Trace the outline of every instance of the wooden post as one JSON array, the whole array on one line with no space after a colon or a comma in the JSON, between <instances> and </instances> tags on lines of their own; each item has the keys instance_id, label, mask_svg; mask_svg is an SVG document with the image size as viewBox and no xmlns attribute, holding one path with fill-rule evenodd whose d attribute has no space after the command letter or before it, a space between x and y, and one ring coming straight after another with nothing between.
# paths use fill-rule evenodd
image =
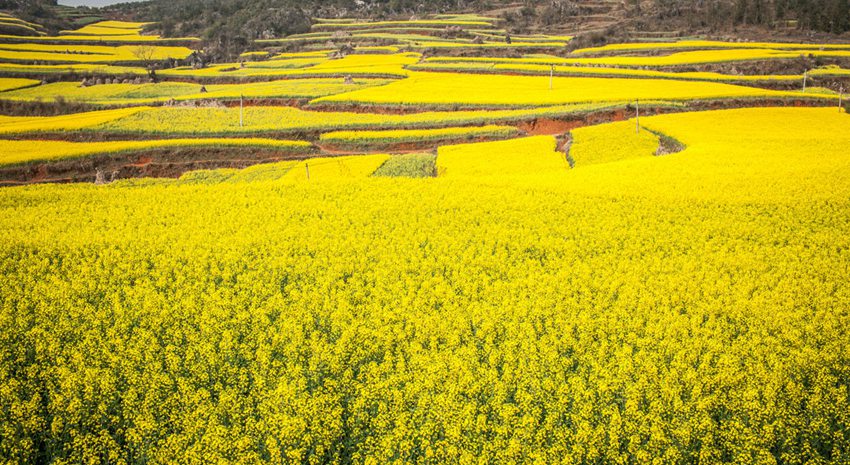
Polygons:
<instances>
[{"instance_id":1,"label":"wooden post","mask_svg":"<svg viewBox=\"0 0 850 465\"><path fill-rule=\"evenodd\" d=\"M639 133L640 129L640 122L639 117L640 119L639 106L639 100L640 99L636 100L636 133L640 134Z\"/></svg>"},{"instance_id":2,"label":"wooden post","mask_svg":"<svg viewBox=\"0 0 850 465\"><path fill-rule=\"evenodd\" d=\"M306 177L308 181L310 178L310 176L309 165L307 161L305 161Z\"/></svg>"},{"instance_id":3,"label":"wooden post","mask_svg":"<svg viewBox=\"0 0 850 465\"><path fill-rule=\"evenodd\" d=\"M550 74L549 89L552 90L553 88L553 81L554 71L555 65L553 64L551 65L550 66Z\"/></svg>"},{"instance_id":4,"label":"wooden post","mask_svg":"<svg viewBox=\"0 0 850 465\"><path fill-rule=\"evenodd\" d=\"M243 127L244 115L243 102L244 96L242 95L240 95L240 127Z\"/></svg>"},{"instance_id":5,"label":"wooden post","mask_svg":"<svg viewBox=\"0 0 850 465\"><path fill-rule=\"evenodd\" d=\"M807 78L808 72L806 71L804 72L803 85L803 92L805 92L807 87Z\"/></svg>"}]
</instances>

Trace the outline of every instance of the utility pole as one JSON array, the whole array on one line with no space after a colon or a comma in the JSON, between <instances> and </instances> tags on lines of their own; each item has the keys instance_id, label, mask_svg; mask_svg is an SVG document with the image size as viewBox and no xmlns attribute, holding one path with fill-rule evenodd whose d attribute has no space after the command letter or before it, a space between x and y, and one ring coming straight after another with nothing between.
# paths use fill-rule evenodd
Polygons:
<instances>
[{"instance_id":1,"label":"utility pole","mask_svg":"<svg viewBox=\"0 0 850 465\"><path fill-rule=\"evenodd\" d=\"M803 83L803 92L805 92L807 87L807 81L808 71L806 71L804 72Z\"/></svg>"},{"instance_id":2,"label":"utility pole","mask_svg":"<svg viewBox=\"0 0 850 465\"><path fill-rule=\"evenodd\" d=\"M636 133L638 133L639 135L640 129L640 114L639 99L637 99L636 102Z\"/></svg>"},{"instance_id":3,"label":"utility pole","mask_svg":"<svg viewBox=\"0 0 850 465\"><path fill-rule=\"evenodd\" d=\"M310 176L310 174L309 165L307 161L305 161L306 177L309 182Z\"/></svg>"},{"instance_id":4,"label":"utility pole","mask_svg":"<svg viewBox=\"0 0 850 465\"><path fill-rule=\"evenodd\" d=\"M244 110L243 103L244 97L241 93L240 96L240 127L243 127L244 115Z\"/></svg>"},{"instance_id":5,"label":"utility pole","mask_svg":"<svg viewBox=\"0 0 850 465\"><path fill-rule=\"evenodd\" d=\"M842 86L839 91L838 108L840 113L843 111L843 103L844 87Z\"/></svg>"},{"instance_id":6,"label":"utility pole","mask_svg":"<svg viewBox=\"0 0 850 465\"><path fill-rule=\"evenodd\" d=\"M553 84L554 70L555 66L556 65L552 64L550 66L550 73L549 90L552 90L553 88Z\"/></svg>"}]
</instances>

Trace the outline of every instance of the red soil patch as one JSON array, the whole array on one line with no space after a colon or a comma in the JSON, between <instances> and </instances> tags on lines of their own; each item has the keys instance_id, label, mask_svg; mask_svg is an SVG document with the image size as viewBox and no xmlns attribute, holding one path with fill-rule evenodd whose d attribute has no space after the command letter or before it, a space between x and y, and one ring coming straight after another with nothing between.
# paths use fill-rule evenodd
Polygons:
<instances>
[{"instance_id":1,"label":"red soil patch","mask_svg":"<svg viewBox=\"0 0 850 465\"><path fill-rule=\"evenodd\" d=\"M540 118L528 122L520 123L517 127L530 135L555 135L567 132L574 128L577 122L573 121L567 121L544 118Z\"/></svg>"},{"instance_id":2,"label":"red soil patch","mask_svg":"<svg viewBox=\"0 0 850 465\"><path fill-rule=\"evenodd\" d=\"M127 165L127 166L136 167L143 167L148 165L154 160L150 157L144 155L139 157L136 163L132 163Z\"/></svg>"}]
</instances>

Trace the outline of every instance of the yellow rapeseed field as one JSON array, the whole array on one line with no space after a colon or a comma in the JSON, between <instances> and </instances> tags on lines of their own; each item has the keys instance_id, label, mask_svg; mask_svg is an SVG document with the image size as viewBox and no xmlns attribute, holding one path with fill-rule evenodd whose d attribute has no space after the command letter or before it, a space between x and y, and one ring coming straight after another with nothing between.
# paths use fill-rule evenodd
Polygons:
<instances>
[{"instance_id":1,"label":"yellow rapeseed field","mask_svg":"<svg viewBox=\"0 0 850 465\"><path fill-rule=\"evenodd\" d=\"M4 92L12 90L30 87L40 84L41 82L29 79L9 78L0 78L0 92ZM1 94L0 98L2 98Z\"/></svg>"},{"instance_id":2,"label":"yellow rapeseed field","mask_svg":"<svg viewBox=\"0 0 850 465\"><path fill-rule=\"evenodd\" d=\"M99 36L122 35L140 35L142 28L151 23L139 22L109 21L99 21L94 23L86 25L78 29L70 31L62 31L62 33L73 35L88 35Z\"/></svg>"},{"instance_id":3,"label":"yellow rapeseed field","mask_svg":"<svg viewBox=\"0 0 850 465\"><path fill-rule=\"evenodd\" d=\"M143 67L121 66L117 66L105 64L70 64L38 65L11 63L0 63L0 72L7 74L31 75L35 74L40 75L50 75L73 74L123 77L132 76L147 76L148 72Z\"/></svg>"},{"instance_id":4,"label":"yellow rapeseed field","mask_svg":"<svg viewBox=\"0 0 850 465\"><path fill-rule=\"evenodd\" d=\"M620 154L620 158L632 158L619 162L581 168L581 152L575 154L576 168L571 173L570 186L583 192L599 193L637 189L644 194L666 197L687 197L712 200L721 199L725 202L816 200L833 199L850 194L850 184L843 183L850 175L845 171L850 163L843 149L850 141L850 116L833 108L753 108L663 115L640 119L643 127L674 138L686 147L683 152L659 157L646 157L647 146L627 141L633 138L626 123L614 123L605 142L606 127L589 129L595 146L635 147L636 151L630 155ZM583 129L576 131L576 144L581 145ZM826 190L819 184L827 181L833 186Z\"/></svg>"},{"instance_id":5,"label":"yellow rapeseed field","mask_svg":"<svg viewBox=\"0 0 850 465\"><path fill-rule=\"evenodd\" d=\"M82 78L145 76L141 63L127 59L121 44L187 45L142 32L148 24L104 20L56 37L1 38L0 74L40 79L0 79L0 184L69 179L130 160L171 178L124 179L108 183L34 184L0 188L0 465L53 464L489 465L493 464L568 465L849 465L850 450L850 114L835 106L842 70L837 59L807 75L807 93L768 90L729 83L796 89L798 74L764 76L644 69L669 66L750 71L756 66L698 64L795 59L800 55L843 57L850 46L702 41L620 44L568 53L569 36L508 35L524 18L510 11L498 18L472 14L421 15L406 21L313 18L314 32L255 42L269 58L156 71L161 83L79 85ZM692 112L692 108L784 104L788 106ZM71 7L50 7L63 20L85 22ZM511 141L459 144L460 138L514 137ZM1 12L0 23L21 24L25 33L44 33ZM678 111L633 119L636 98L647 113ZM355 50L342 59L332 58L349 39ZM415 150L421 142L442 146L423 154ZM120 7L102 14L124 16Z\"/></svg>"},{"instance_id":6,"label":"yellow rapeseed field","mask_svg":"<svg viewBox=\"0 0 850 465\"><path fill-rule=\"evenodd\" d=\"M331 60L326 57L303 57L299 59L277 59L247 64L243 67L238 64L221 64L199 69L188 67L180 67L161 71L160 75L166 77L189 77L202 78L225 77L276 77L347 76L375 76L404 77L410 73L404 69L404 66L418 62L420 55L415 53L404 53L400 54L373 54L349 55L343 58Z\"/></svg>"},{"instance_id":7,"label":"yellow rapeseed field","mask_svg":"<svg viewBox=\"0 0 850 465\"><path fill-rule=\"evenodd\" d=\"M706 81L745 83L778 82L802 82L803 75L740 75L709 72L678 72L604 66L589 66L557 65L552 68L545 58L463 58L454 58L438 57L419 64L410 66L410 70L429 71L487 73L509 74L513 73L549 75L552 70L557 76L573 76L630 77ZM813 70L811 74L830 74L824 71Z\"/></svg>"},{"instance_id":8,"label":"yellow rapeseed field","mask_svg":"<svg viewBox=\"0 0 850 465\"><path fill-rule=\"evenodd\" d=\"M416 105L442 107L473 106L494 107L517 106L540 106L572 103L641 100L698 100L732 98L771 98L802 97L799 93L769 90L709 82L694 82L651 79L589 78L553 78L553 89L549 88L550 78L542 76L510 76L412 72L409 78L391 83L385 86L355 91L316 99L313 103L336 104Z\"/></svg>"},{"instance_id":9,"label":"yellow rapeseed field","mask_svg":"<svg viewBox=\"0 0 850 465\"><path fill-rule=\"evenodd\" d=\"M572 141L570 153L577 167L622 160L637 157L645 157L654 155L659 145L658 137L641 127L639 131L635 121L624 121L613 123L579 128L572 131Z\"/></svg>"},{"instance_id":10,"label":"yellow rapeseed field","mask_svg":"<svg viewBox=\"0 0 850 465\"><path fill-rule=\"evenodd\" d=\"M3 399L1 448L10 463L132 461L143 455L150 462L278 463L698 463L843 463L847 449L850 306L848 255L850 248L850 158L846 157L850 116L831 109L765 108L647 117L645 127L674 136L689 146L684 152L660 157L639 157L528 176L446 177L433 179L365 178L299 184L282 179L245 183L211 182L129 181L108 185L44 185L0 189L0 348L0 393ZM493 147L480 144L477 167L494 167L504 160ZM553 138L534 138L544 159L559 163ZM531 164L533 148L513 140L513 154ZM303 166L279 170L299 174Z\"/></svg>"},{"instance_id":11,"label":"yellow rapeseed field","mask_svg":"<svg viewBox=\"0 0 850 465\"><path fill-rule=\"evenodd\" d=\"M57 82L17 91L13 91L0 94L0 99L15 101L51 101L57 99L99 105L133 104L142 105L165 102L172 99L179 101L209 99L237 100L242 96L246 98L277 98L281 99L302 98L310 98L344 92L369 86L385 84L390 81L379 79L360 79L354 84L346 84L340 79L292 79L264 82L237 84L212 84L204 86L208 92L201 92L202 85L183 82L163 82L155 84L105 84L82 88L77 82Z\"/></svg>"},{"instance_id":12,"label":"yellow rapeseed field","mask_svg":"<svg viewBox=\"0 0 850 465\"><path fill-rule=\"evenodd\" d=\"M322 30L373 28L391 26L396 26L411 27L424 26L442 28L449 26L476 27L488 27L492 25L492 21L471 20L434 19L432 20L383 21L359 22L333 23L321 23L314 25L313 29L317 31Z\"/></svg>"},{"instance_id":13,"label":"yellow rapeseed field","mask_svg":"<svg viewBox=\"0 0 850 465\"><path fill-rule=\"evenodd\" d=\"M445 126L470 125L485 125L527 120L542 117L554 118L579 115L608 108L621 108L624 104L615 102L600 104L582 104L524 109L489 111L454 111L420 112L400 115L368 113L321 111L308 111L292 107L258 106L246 107L242 113L242 125L240 126L240 112L238 108L191 108L169 107L152 108L91 128L92 131L112 133L206 135L277 133L304 131L329 131L335 129L390 129L437 128Z\"/></svg>"},{"instance_id":14,"label":"yellow rapeseed field","mask_svg":"<svg viewBox=\"0 0 850 465\"><path fill-rule=\"evenodd\" d=\"M139 54L139 45L129 45L113 46L66 44L61 45L32 43L20 44L0 44L0 60L11 62L35 62L84 63L137 63L142 62L146 59L154 60L175 59L186 59L193 51L185 47L179 47L155 45L147 45L152 52L149 57Z\"/></svg>"},{"instance_id":15,"label":"yellow rapeseed field","mask_svg":"<svg viewBox=\"0 0 850 465\"><path fill-rule=\"evenodd\" d=\"M24 117L0 116L0 134L15 134L59 131L61 132L78 130L104 124L108 122L128 117L134 114L149 109L145 107L132 107L119 109L98 111L65 115L41 117Z\"/></svg>"},{"instance_id":16,"label":"yellow rapeseed field","mask_svg":"<svg viewBox=\"0 0 850 465\"><path fill-rule=\"evenodd\" d=\"M437 164L438 177L506 177L544 174L563 173L568 167L565 155L556 151L556 140L550 136L538 136L504 141L454 145L440 147L438 151Z\"/></svg>"},{"instance_id":17,"label":"yellow rapeseed field","mask_svg":"<svg viewBox=\"0 0 850 465\"><path fill-rule=\"evenodd\" d=\"M179 184L204 184L229 183L248 183L272 181L277 181L284 177L291 169L300 163L294 160L288 160L279 162L259 164L243 169L226 169L198 170L185 173L175 182Z\"/></svg>"},{"instance_id":18,"label":"yellow rapeseed field","mask_svg":"<svg viewBox=\"0 0 850 465\"><path fill-rule=\"evenodd\" d=\"M4 13L0 13L0 26L7 32L14 34L6 36L16 38L20 34L27 37L39 37L45 35L45 29L42 25L23 20L14 16Z\"/></svg>"},{"instance_id":19,"label":"yellow rapeseed field","mask_svg":"<svg viewBox=\"0 0 850 465\"><path fill-rule=\"evenodd\" d=\"M716 49L734 49L751 48L785 50L850 50L850 44L828 44L806 43L764 42L732 42L697 40L685 40L672 42L640 42L609 44L604 46L578 49L572 53L577 54L584 54L618 52L626 52L648 50L681 49L701 49L705 50Z\"/></svg>"},{"instance_id":20,"label":"yellow rapeseed field","mask_svg":"<svg viewBox=\"0 0 850 465\"><path fill-rule=\"evenodd\" d=\"M350 180L369 177L388 159L390 155L378 154L366 155L334 157L322 157L305 160L292 167L281 179L286 182L297 183Z\"/></svg>"},{"instance_id":21,"label":"yellow rapeseed field","mask_svg":"<svg viewBox=\"0 0 850 465\"><path fill-rule=\"evenodd\" d=\"M584 65L629 66L649 66L656 67L694 65L698 64L782 59L786 60L797 59L802 56L811 55L822 57L850 57L850 50L819 50L791 51L755 48L753 49L734 49L689 51L673 53L669 55L651 56L614 56L606 57L570 59L569 63Z\"/></svg>"}]
</instances>

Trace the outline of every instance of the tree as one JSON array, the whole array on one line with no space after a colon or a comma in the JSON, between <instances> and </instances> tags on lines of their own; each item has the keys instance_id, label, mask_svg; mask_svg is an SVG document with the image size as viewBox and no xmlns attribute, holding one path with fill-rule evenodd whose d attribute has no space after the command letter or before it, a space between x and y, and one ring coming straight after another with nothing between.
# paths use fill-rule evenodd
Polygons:
<instances>
[{"instance_id":1,"label":"tree","mask_svg":"<svg viewBox=\"0 0 850 465\"><path fill-rule=\"evenodd\" d=\"M144 44L136 47L132 50L133 55L140 61L141 61L147 70L152 81L156 82L157 80L155 69L155 63L154 59L156 55L156 47L151 45Z\"/></svg>"}]
</instances>

